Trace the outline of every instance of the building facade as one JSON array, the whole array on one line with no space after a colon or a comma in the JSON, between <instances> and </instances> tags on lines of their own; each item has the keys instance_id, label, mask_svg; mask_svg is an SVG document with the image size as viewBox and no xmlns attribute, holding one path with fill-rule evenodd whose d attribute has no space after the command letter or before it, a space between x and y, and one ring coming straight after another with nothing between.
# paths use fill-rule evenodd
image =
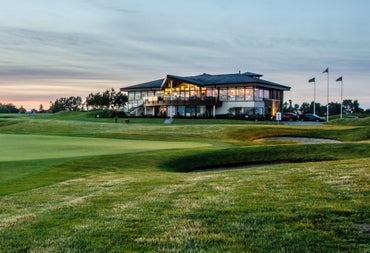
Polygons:
<instances>
[{"instance_id":1,"label":"building facade","mask_svg":"<svg viewBox=\"0 0 370 253\"><path fill-rule=\"evenodd\" d=\"M246 117L256 115L268 118L274 115L282 109L284 91L289 91L290 87L261 79L262 75L249 72L244 73L215 75L205 74L194 76L182 76L168 75L163 79L153 81L122 88L121 91L128 93L128 104L126 110L129 114L134 116L193 117L214 117L223 115L246 116Z\"/></svg>"}]
</instances>

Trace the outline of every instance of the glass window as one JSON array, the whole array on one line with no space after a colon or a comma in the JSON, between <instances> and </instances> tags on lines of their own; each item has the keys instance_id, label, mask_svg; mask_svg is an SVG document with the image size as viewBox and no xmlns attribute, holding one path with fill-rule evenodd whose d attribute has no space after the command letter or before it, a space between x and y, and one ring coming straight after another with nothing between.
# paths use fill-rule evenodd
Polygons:
<instances>
[{"instance_id":1,"label":"glass window","mask_svg":"<svg viewBox=\"0 0 370 253\"><path fill-rule=\"evenodd\" d=\"M199 97L199 92L195 90L191 90L190 93L190 97L193 98Z\"/></svg>"},{"instance_id":2,"label":"glass window","mask_svg":"<svg viewBox=\"0 0 370 253\"><path fill-rule=\"evenodd\" d=\"M128 97L129 101L133 101L135 98L135 92L128 92Z\"/></svg>"},{"instance_id":3,"label":"glass window","mask_svg":"<svg viewBox=\"0 0 370 253\"><path fill-rule=\"evenodd\" d=\"M206 106L198 106L197 109L197 116L200 117L204 117L206 114Z\"/></svg>"},{"instance_id":4,"label":"glass window","mask_svg":"<svg viewBox=\"0 0 370 253\"><path fill-rule=\"evenodd\" d=\"M162 97L163 99L164 93L163 91L156 91L155 94L155 96L160 97Z\"/></svg>"},{"instance_id":5,"label":"glass window","mask_svg":"<svg viewBox=\"0 0 370 253\"><path fill-rule=\"evenodd\" d=\"M218 88L214 88L213 91L213 95L216 99L217 98L219 97L219 93Z\"/></svg>"},{"instance_id":6,"label":"glass window","mask_svg":"<svg viewBox=\"0 0 370 253\"><path fill-rule=\"evenodd\" d=\"M263 100L263 89L255 88L254 91L254 99L255 101L259 101Z\"/></svg>"},{"instance_id":7,"label":"glass window","mask_svg":"<svg viewBox=\"0 0 370 253\"><path fill-rule=\"evenodd\" d=\"M136 91L135 94L135 100L140 100L142 96L140 91Z\"/></svg>"},{"instance_id":8,"label":"glass window","mask_svg":"<svg viewBox=\"0 0 370 253\"><path fill-rule=\"evenodd\" d=\"M228 92L227 88L220 88L220 100L223 101L228 101Z\"/></svg>"},{"instance_id":9,"label":"glass window","mask_svg":"<svg viewBox=\"0 0 370 253\"><path fill-rule=\"evenodd\" d=\"M245 88L243 87L238 87L237 90L236 97L236 101L244 101L245 97Z\"/></svg>"},{"instance_id":10,"label":"glass window","mask_svg":"<svg viewBox=\"0 0 370 253\"><path fill-rule=\"evenodd\" d=\"M176 90L173 90L172 93L172 99L178 99L180 95L180 92Z\"/></svg>"},{"instance_id":11,"label":"glass window","mask_svg":"<svg viewBox=\"0 0 370 253\"><path fill-rule=\"evenodd\" d=\"M229 88L228 91L228 96L229 94L228 101L235 101L236 99L236 89L234 88Z\"/></svg>"},{"instance_id":12,"label":"glass window","mask_svg":"<svg viewBox=\"0 0 370 253\"><path fill-rule=\"evenodd\" d=\"M207 88L206 92L206 96L210 97L213 96L213 89L211 88Z\"/></svg>"},{"instance_id":13,"label":"glass window","mask_svg":"<svg viewBox=\"0 0 370 253\"><path fill-rule=\"evenodd\" d=\"M255 115L260 115L258 116L264 115L263 111L264 113L264 108L262 107L256 107L255 110Z\"/></svg>"},{"instance_id":14,"label":"glass window","mask_svg":"<svg viewBox=\"0 0 370 253\"><path fill-rule=\"evenodd\" d=\"M186 117L192 117L196 115L196 108L194 107L186 107L185 114L186 112Z\"/></svg>"},{"instance_id":15,"label":"glass window","mask_svg":"<svg viewBox=\"0 0 370 253\"><path fill-rule=\"evenodd\" d=\"M177 116L179 116L184 117L185 115L185 106L178 106L177 109Z\"/></svg>"},{"instance_id":16,"label":"glass window","mask_svg":"<svg viewBox=\"0 0 370 253\"><path fill-rule=\"evenodd\" d=\"M252 88L246 88L245 91L245 99L246 101L251 100L253 100L253 92Z\"/></svg>"}]
</instances>

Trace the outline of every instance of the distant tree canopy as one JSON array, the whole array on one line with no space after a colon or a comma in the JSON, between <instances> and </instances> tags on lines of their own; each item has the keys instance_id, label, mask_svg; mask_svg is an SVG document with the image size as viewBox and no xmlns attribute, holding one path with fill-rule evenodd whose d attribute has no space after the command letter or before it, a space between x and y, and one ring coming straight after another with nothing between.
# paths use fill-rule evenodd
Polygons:
<instances>
[{"instance_id":1,"label":"distant tree canopy","mask_svg":"<svg viewBox=\"0 0 370 253\"><path fill-rule=\"evenodd\" d=\"M100 93L91 93L87 96L85 101L83 102L82 98L78 96L76 97L72 96L59 98L52 102L51 103L49 110L45 110L41 104L39 110L33 109L30 112L53 112L53 113L61 111L82 111L85 105L87 109L112 109L117 110L125 105L128 101L128 96L120 91L118 93L112 88ZM300 105L294 104L291 99L283 104L283 112L291 112L299 114L309 113L313 113L314 102L309 103L305 102ZM364 113L362 112L370 113L370 108L366 110L362 109L358 100L345 99L343 102L343 114ZM0 102L0 113L26 113L26 109L22 106L19 108L10 103L4 104ZM331 102L329 105L329 109L330 115L340 114L341 104L337 102ZM316 102L315 107L315 113L322 116L326 115L327 108L326 106Z\"/></svg>"},{"instance_id":2,"label":"distant tree canopy","mask_svg":"<svg viewBox=\"0 0 370 253\"><path fill-rule=\"evenodd\" d=\"M53 113L61 111L78 111L82 110L84 105L88 108L97 109L117 109L124 106L128 99L126 95L121 92L117 92L112 88L108 89L101 93L100 92L96 93L90 93L86 98L85 103L83 103L82 98L77 96L78 97L65 97L59 98L52 102L49 111L53 112Z\"/></svg>"},{"instance_id":3,"label":"distant tree canopy","mask_svg":"<svg viewBox=\"0 0 370 253\"><path fill-rule=\"evenodd\" d=\"M288 100L290 101L283 104L283 112L291 112L299 114L310 113L314 112L313 111L314 104L313 100L311 103L305 102L301 104L303 105L294 104L293 106L292 100ZM353 101L350 99L345 99L347 100L343 100L343 114L363 113L364 109L360 108L360 105L357 99ZM340 114L341 106L341 104L337 102L333 102L329 103L329 113L332 115ZM321 115L326 115L327 109L326 105L322 105L319 103L315 103L315 110L316 114Z\"/></svg>"},{"instance_id":4,"label":"distant tree canopy","mask_svg":"<svg viewBox=\"0 0 370 253\"><path fill-rule=\"evenodd\" d=\"M95 109L116 109L120 107L122 107L127 103L128 99L126 95L121 92L122 91L116 92L113 88L105 90L102 94L100 92L93 94L95 93L90 93L86 99L86 105L87 107L91 107Z\"/></svg>"},{"instance_id":5,"label":"distant tree canopy","mask_svg":"<svg viewBox=\"0 0 370 253\"><path fill-rule=\"evenodd\" d=\"M56 99L51 105L49 109L51 112L55 113L61 111L78 111L82 109L82 98L78 96L76 97L70 96L72 97L64 97Z\"/></svg>"},{"instance_id":6,"label":"distant tree canopy","mask_svg":"<svg viewBox=\"0 0 370 253\"><path fill-rule=\"evenodd\" d=\"M18 108L17 108L12 104L8 103L10 104L4 104L0 103L0 113L18 113L20 112Z\"/></svg>"}]
</instances>

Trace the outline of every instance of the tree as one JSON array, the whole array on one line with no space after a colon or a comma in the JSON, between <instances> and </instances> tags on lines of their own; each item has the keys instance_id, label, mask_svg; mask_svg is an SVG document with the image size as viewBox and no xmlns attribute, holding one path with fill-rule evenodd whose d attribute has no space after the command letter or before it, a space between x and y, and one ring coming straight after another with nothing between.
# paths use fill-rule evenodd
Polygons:
<instances>
[{"instance_id":1,"label":"tree","mask_svg":"<svg viewBox=\"0 0 370 253\"><path fill-rule=\"evenodd\" d=\"M54 113L62 111L66 110L65 109L65 104L64 100L66 99L63 98L59 98L57 99L53 102L55 103L51 102L51 106L50 106L49 110Z\"/></svg>"},{"instance_id":2,"label":"tree","mask_svg":"<svg viewBox=\"0 0 370 253\"><path fill-rule=\"evenodd\" d=\"M115 94L112 105L113 105L113 107L117 109L124 106L128 101L128 97L120 91L119 92Z\"/></svg>"},{"instance_id":3,"label":"tree","mask_svg":"<svg viewBox=\"0 0 370 253\"><path fill-rule=\"evenodd\" d=\"M19 109L14 106L14 105L10 103L6 104L1 104L0 102L0 107L2 107L2 109L0 109L0 112L3 113L19 113Z\"/></svg>"},{"instance_id":4,"label":"tree","mask_svg":"<svg viewBox=\"0 0 370 253\"><path fill-rule=\"evenodd\" d=\"M299 112L303 114L307 113L311 113L312 111L309 103L305 102L303 103L302 104L300 108L299 107Z\"/></svg>"},{"instance_id":5,"label":"tree","mask_svg":"<svg viewBox=\"0 0 370 253\"><path fill-rule=\"evenodd\" d=\"M22 105L19 109L19 113L24 114L26 113L26 110Z\"/></svg>"},{"instance_id":6,"label":"tree","mask_svg":"<svg viewBox=\"0 0 370 253\"><path fill-rule=\"evenodd\" d=\"M86 99L86 104L89 108L89 106L94 108L97 109L95 108L100 108L102 99L102 97L100 93L93 94L95 93L90 93Z\"/></svg>"},{"instance_id":7,"label":"tree","mask_svg":"<svg viewBox=\"0 0 370 253\"><path fill-rule=\"evenodd\" d=\"M289 105L286 101L283 105L283 112L290 112L298 114L299 113L299 109L301 107L297 104L294 104L293 106L293 101L291 100L289 100Z\"/></svg>"},{"instance_id":8,"label":"tree","mask_svg":"<svg viewBox=\"0 0 370 253\"><path fill-rule=\"evenodd\" d=\"M111 89L108 89L102 93L101 101L101 105L103 109L109 109L111 104L112 96L112 90L115 91L114 90L115 89L109 90Z\"/></svg>"},{"instance_id":9,"label":"tree","mask_svg":"<svg viewBox=\"0 0 370 253\"><path fill-rule=\"evenodd\" d=\"M82 98L78 96L76 97L72 96L68 98L66 98L65 103L66 110L73 111L79 111L81 109L82 103Z\"/></svg>"},{"instance_id":10,"label":"tree","mask_svg":"<svg viewBox=\"0 0 370 253\"><path fill-rule=\"evenodd\" d=\"M0 104L0 113L10 113L10 110L5 106Z\"/></svg>"},{"instance_id":11,"label":"tree","mask_svg":"<svg viewBox=\"0 0 370 253\"><path fill-rule=\"evenodd\" d=\"M354 103L354 112L356 113L360 113L364 112L364 109L360 108L360 104L359 104L358 100L354 100L353 105Z\"/></svg>"},{"instance_id":12,"label":"tree","mask_svg":"<svg viewBox=\"0 0 370 253\"><path fill-rule=\"evenodd\" d=\"M116 109L125 105L125 104L128 100L127 96L121 92L116 92L113 88L105 90L103 93L98 92L98 93L93 94L95 93L90 93L86 99L86 104L88 107L92 107L95 109Z\"/></svg>"},{"instance_id":13,"label":"tree","mask_svg":"<svg viewBox=\"0 0 370 253\"><path fill-rule=\"evenodd\" d=\"M82 98L78 96L76 97L72 96L67 98L64 97L56 99L54 103L51 103L51 105L49 109L51 111L54 113L62 111L78 111L81 109L82 105Z\"/></svg>"},{"instance_id":14,"label":"tree","mask_svg":"<svg viewBox=\"0 0 370 253\"><path fill-rule=\"evenodd\" d=\"M353 101L350 99L347 99L343 100L343 112L344 114L361 113L365 111L361 108L360 109L360 105L357 99Z\"/></svg>"},{"instance_id":15,"label":"tree","mask_svg":"<svg viewBox=\"0 0 370 253\"><path fill-rule=\"evenodd\" d=\"M341 104L337 102L332 102L330 103L329 104L329 109L330 115L336 115L340 114L340 112Z\"/></svg>"}]
</instances>

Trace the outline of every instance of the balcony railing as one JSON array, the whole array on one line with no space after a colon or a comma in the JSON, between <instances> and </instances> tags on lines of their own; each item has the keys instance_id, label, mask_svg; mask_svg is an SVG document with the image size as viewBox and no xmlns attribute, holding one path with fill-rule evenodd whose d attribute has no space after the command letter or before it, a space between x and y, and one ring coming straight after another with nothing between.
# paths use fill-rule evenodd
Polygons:
<instances>
[{"instance_id":1,"label":"balcony railing","mask_svg":"<svg viewBox=\"0 0 370 253\"><path fill-rule=\"evenodd\" d=\"M219 106L223 105L221 101L217 101L217 97L210 97L206 96L201 98L202 97L198 97L195 96L191 97L186 97L188 98L180 97L175 97L171 99L169 98L171 97L158 97L158 101L152 100L151 101L147 100L144 102L144 106L168 106L172 105L187 106L208 105L214 105Z\"/></svg>"}]
</instances>

